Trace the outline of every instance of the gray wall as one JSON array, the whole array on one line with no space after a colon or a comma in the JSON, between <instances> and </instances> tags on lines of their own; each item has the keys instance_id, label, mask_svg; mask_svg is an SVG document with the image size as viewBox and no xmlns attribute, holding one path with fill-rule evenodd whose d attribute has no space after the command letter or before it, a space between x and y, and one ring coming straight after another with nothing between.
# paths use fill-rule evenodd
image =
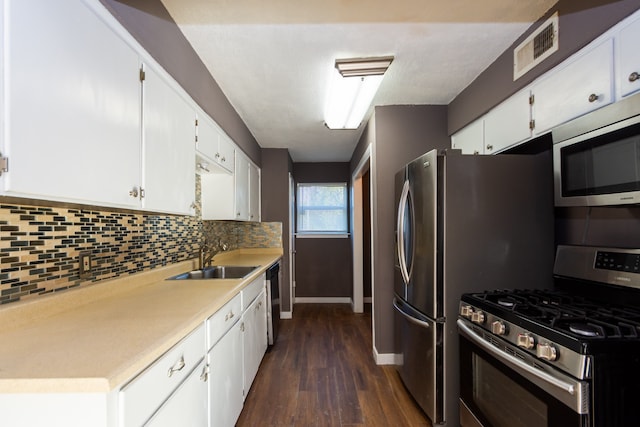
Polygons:
<instances>
[{"instance_id":1,"label":"gray wall","mask_svg":"<svg viewBox=\"0 0 640 427\"><path fill-rule=\"evenodd\" d=\"M448 119L448 132L452 134L477 118L540 76L589 43L622 19L640 8L640 0L559 0L558 4L536 24L527 31L473 82L449 104ZM515 82L513 80L513 49L556 10L559 14L559 49L543 62Z\"/></svg>"},{"instance_id":2,"label":"gray wall","mask_svg":"<svg viewBox=\"0 0 640 427\"><path fill-rule=\"evenodd\" d=\"M137 1L133 0L99 0L109 11L151 55L220 126L249 157L259 166L261 166L261 150L255 139L198 56L171 17L160 0Z\"/></svg>"},{"instance_id":3,"label":"gray wall","mask_svg":"<svg viewBox=\"0 0 640 427\"><path fill-rule=\"evenodd\" d=\"M556 224L556 243L562 244L630 248L640 248L640 207L634 206L627 207L595 207L591 208L585 207L556 208L555 212Z\"/></svg>"},{"instance_id":4,"label":"gray wall","mask_svg":"<svg viewBox=\"0 0 640 427\"><path fill-rule=\"evenodd\" d=\"M394 174L409 161L434 148L449 148L449 138L447 134L447 106L422 106L388 106L376 107L373 120L369 122L355 150L351 162L351 170L355 168L369 143L373 143L372 158L370 170L374 204L372 213L374 258L373 263L373 304L375 335L375 347L378 353L385 354L394 353L393 309L392 305L394 272Z\"/></svg>"},{"instance_id":5,"label":"gray wall","mask_svg":"<svg viewBox=\"0 0 640 427\"><path fill-rule=\"evenodd\" d=\"M282 223L283 257L281 264L282 281L281 286L281 311L291 311L289 286L290 282L289 265L290 267L289 250L290 223L289 218L289 174L293 169L293 164L287 149L262 149L261 190L261 211L262 221L270 222L277 221Z\"/></svg>"},{"instance_id":6,"label":"gray wall","mask_svg":"<svg viewBox=\"0 0 640 427\"><path fill-rule=\"evenodd\" d=\"M296 289L295 293L296 297L352 297L352 251L350 238L296 238L296 255L295 259L296 267ZM349 163L293 163L293 175L296 183L323 183L350 182L350 176Z\"/></svg>"}]
</instances>

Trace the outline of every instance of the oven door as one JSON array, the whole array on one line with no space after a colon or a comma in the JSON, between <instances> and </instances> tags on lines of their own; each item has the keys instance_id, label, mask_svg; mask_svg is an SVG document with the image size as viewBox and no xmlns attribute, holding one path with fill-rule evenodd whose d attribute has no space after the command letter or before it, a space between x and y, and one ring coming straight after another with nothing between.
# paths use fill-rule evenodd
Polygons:
<instances>
[{"instance_id":1,"label":"oven door","mask_svg":"<svg viewBox=\"0 0 640 427\"><path fill-rule=\"evenodd\" d=\"M493 344L477 334L482 332L462 320L458 320L460 336L460 423L461 427L585 427L590 426L588 412L588 384L577 380L547 367L546 372L540 363L537 368L533 366L534 358L495 338Z\"/></svg>"}]
</instances>

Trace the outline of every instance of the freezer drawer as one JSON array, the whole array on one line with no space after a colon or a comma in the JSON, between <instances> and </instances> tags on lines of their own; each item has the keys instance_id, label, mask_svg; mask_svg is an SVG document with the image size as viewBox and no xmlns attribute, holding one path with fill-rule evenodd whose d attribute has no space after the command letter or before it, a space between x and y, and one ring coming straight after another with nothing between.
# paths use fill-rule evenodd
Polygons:
<instances>
[{"instance_id":1,"label":"freezer drawer","mask_svg":"<svg viewBox=\"0 0 640 427\"><path fill-rule=\"evenodd\" d=\"M444 324L433 321L413 308L400 298L396 297L393 302L396 313L396 319L397 330L400 334L401 349L400 347L401 360L397 367L400 376L405 385L414 398L434 424L443 423L444 414L443 339Z\"/></svg>"}]
</instances>

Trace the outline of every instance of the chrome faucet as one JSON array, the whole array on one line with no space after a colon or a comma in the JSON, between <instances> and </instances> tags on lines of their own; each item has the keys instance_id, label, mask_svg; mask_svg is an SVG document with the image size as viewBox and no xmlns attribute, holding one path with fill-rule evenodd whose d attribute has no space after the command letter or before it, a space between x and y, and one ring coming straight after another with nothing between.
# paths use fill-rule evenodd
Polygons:
<instances>
[{"instance_id":1,"label":"chrome faucet","mask_svg":"<svg viewBox=\"0 0 640 427\"><path fill-rule=\"evenodd\" d=\"M199 269L203 269L207 266L210 266L211 262L215 255L221 251L226 251L229 246L220 239L219 239L216 246L212 246L208 244L206 240L203 243L199 250Z\"/></svg>"}]
</instances>

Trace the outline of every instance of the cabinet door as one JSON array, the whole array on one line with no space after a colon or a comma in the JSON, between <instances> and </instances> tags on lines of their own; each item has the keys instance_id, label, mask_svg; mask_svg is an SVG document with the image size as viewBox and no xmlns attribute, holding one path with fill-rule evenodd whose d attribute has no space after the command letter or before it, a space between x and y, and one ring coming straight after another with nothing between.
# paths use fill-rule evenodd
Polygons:
<instances>
[{"instance_id":1,"label":"cabinet door","mask_svg":"<svg viewBox=\"0 0 640 427\"><path fill-rule=\"evenodd\" d=\"M243 356L244 362L244 395L246 396L254 380L263 356L267 348L266 302L266 294L264 289L259 296L248 307L243 314L242 321L244 325L243 346L244 352Z\"/></svg>"},{"instance_id":2,"label":"cabinet door","mask_svg":"<svg viewBox=\"0 0 640 427\"><path fill-rule=\"evenodd\" d=\"M219 140L218 151L220 155L219 160L221 166L233 174L235 167L235 147L233 143L229 137L223 132L225 131L220 130L221 134Z\"/></svg>"},{"instance_id":3,"label":"cabinet door","mask_svg":"<svg viewBox=\"0 0 640 427\"><path fill-rule=\"evenodd\" d=\"M196 114L194 108L168 84L160 74L152 68L146 67L143 85L143 103L144 191L143 206L147 210L180 214L193 214L193 207L195 200L195 151L194 147Z\"/></svg>"},{"instance_id":4,"label":"cabinet door","mask_svg":"<svg viewBox=\"0 0 640 427\"><path fill-rule=\"evenodd\" d=\"M229 138L219 126L205 113L200 111L198 118L198 141L196 147L198 152L218 166L229 172L233 173L234 169L234 145Z\"/></svg>"},{"instance_id":5,"label":"cabinet door","mask_svg":"<svg viewBox=\"0 0 640 427\"><path fill-rule=\"evenodd\" d=\"M640 40L640 19L636 19L621 29L616 39L617 69L617 79L620 90L620 96L625 96L640 90L640 55L638 55L638 40Z\"/></svg>"},{"instance_id":6,"label":"cabinet door","mask_svg":"<svg viewBox=\"0 0 640 427\"><path fill-rule=\"evenodd\" d=\"M260 221L260 169L252 163L249 163L249 221Z\"/></svg>"},{"instance_id":7,"label":"cabinet door","mask_svg":"<svg viewBox=\"0 0 640 427\"><path fill-rule=\"evenodd\" d=\"M249 220L249 161L244 155L237 151L236 155L235 168L235 211L236 215L235 219L242 220Z\"/></svg>"},{"instance_id":8,"label":"cabinet door","mask_svg":"<svg viewBox=\"0 0 640 427\"><path fill-rule=\"evenodd\" d=\"M145 425L151 427L168 427L183 426L206 427L208 418L208 392L207 388L208 384L208 378L204 358L185 380Z\"/></svg>"},{"instance_id":9,"label":"cabinet door","mask_svg":"<svg viewBox=\"0 0 640 427\"><path fill-rule=\"evenodd\" d=\"M200 111L198 115L197 136L196 150L210 160L215 161L218 154L219 137L220 137L218 128L206 114Z\"/></svg>"},{"instance_id":10,"label":"cabinet door","mask_svg":"<svg viewBox=\"0 0 640 427\"><path fill-rule=\"evenodd\" d=\"M555 126L611 103L613 99L613 58L613 51L612 40L607 40L589 51L584 53L580 52L578 57L558 71L554 71L546 78L533 86L532 91L535 98L533 106L533 118L535 122L534 134L539 135L549 130Z\"/></svg>"},{"instance_id":11,"label":"cabinet door","mask_svg":"<svg viewBox=\"0 0 640 427\"><path fill-rule=\"evenodd\" d=\"M139 56L82 2L71 0L5 0L4 101L5 140L2 155L9 157L9 171L0 177L4 191L8 194L27 197L133 208L139 207L139 199L128 194L140 182L140 103Z\"/></svg>"},{"instance_id":12,"label":"cabinet door","mask_svg":"<svg viewBox=\"0 0 640 427\"><path fill-rule=\"evenodd\" d=\"M505 101L493 109L485 116L484 125L484 154L491 154L502 150L530 138L532 133L530 127L531 113L530 98L530 94L529 90L524 90L515 94Z\"/></svg>"},{"instance_id":13,"label":"cabinet door","mask_svg":"<svg viewBox=\"0 0 640 427\"><path fill-rule=\"evenodd\" d=\"M451 139L452 149L461 149L463 154L484 154L484 120L480 118L465 127L452 135Z\"/></svg>"},{"instance_id":14,"label":"cabinet door","mask_svg":"<svg viewBox=\"0 0 640 427\"><path fill-rule=\"evenodd\" d=\"M208 354L209 374L209 405L210 426L222 427L233 426L241 413L243 405L243 371L242 342L243 334L241 330L242 321L238 321L217 343Z\"/></svg>"}]
</instances>

